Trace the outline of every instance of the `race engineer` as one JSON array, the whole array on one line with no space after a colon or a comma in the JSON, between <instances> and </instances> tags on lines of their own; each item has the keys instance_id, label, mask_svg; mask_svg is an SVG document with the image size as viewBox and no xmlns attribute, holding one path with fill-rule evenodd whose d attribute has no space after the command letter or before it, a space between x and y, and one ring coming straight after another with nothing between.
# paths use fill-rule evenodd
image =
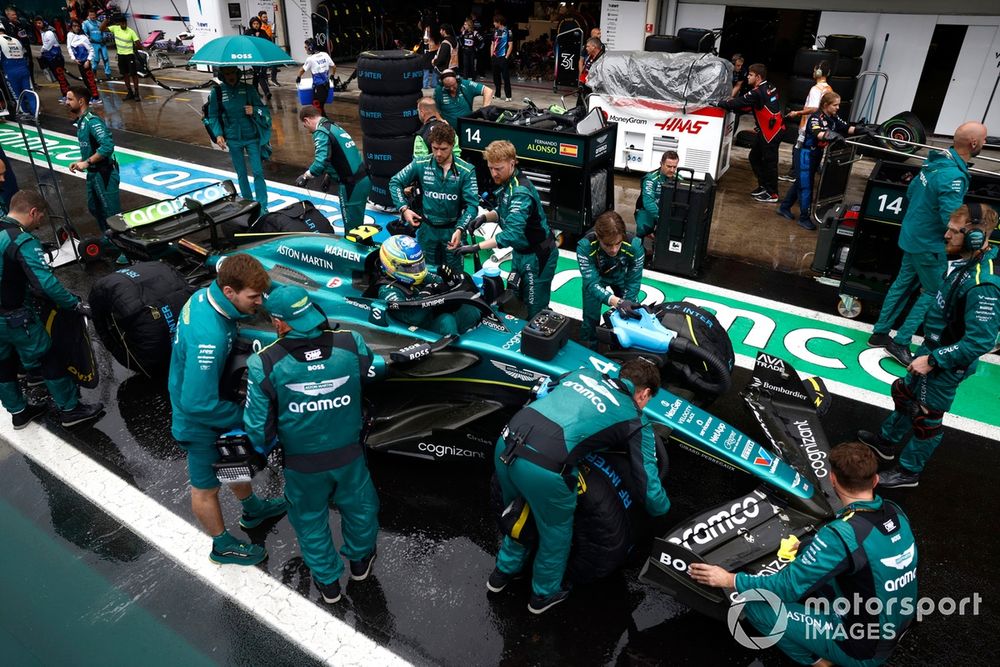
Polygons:
<instances>
[{"instance_id":1,"label":"race engineer","mask_svg":"<svg viewBox=\"0 0 1000 667\"><path fill-rule=\"evenodd\" d=\"M496 208L478 217L473 223L480 221L499 222L502 230L494 236L476 244L460 246L462 231L456 231L448 247L463 255L482 250L511 247L512 251L512 274L517 273L517 294L526 307L528 320L548 306L558 257L558 247L550 228L538 193L533 184L516 166L517 156L513 143L504 140L490 142L483 153L494 182L499 187L495 192Z\"/></svg>"},{"instance_id":2,"label":"race engineer","mask_svg":"<svg viewBox=\"0 0 1000 667\"><path fill-rule=\"evenodd\" d=\"M248 364L247 400L243 423L254 448L264 453L274 440L284 448L284 476L289 520L295 531L303 557L325 602L332 604L341 599L340 577L344 567L332 541L329 512L331 502L340 511L343 542L342 555L349 560L351 580L360 581L368 578L376 553L379 501L367 467L360 440L362 421L361 384L373 362L373 355L359 334L345 329L329 330L326 316L316 307L303 287L287 285L273 290L264 303L280 338L249 358Z\"/></svg>"},{"instance_id":3,"label":"race engineer","mask_svg":"<svg viewBox=\"0 0 1000 667\"><path fill-rule=\"evenodd\" d=\"M726 110L753 112L756 124L755 142L749 153L749 162L759 185L750 195L754 200L763 203L778 203L778 187L777 182L778 152L781 141L780 136L784 127L780 109L778 90L767 81L767 68L762 63L750 64L747 80L752 89L739 97L720 101L715 105Z\"/></svg>"},{"instance_id":4,"label":"race engineer","mask_svg":"<svg viewBox=\"0 0 1000 667\"><path fill-rule=\"evenodd\" d=\"M701 563L690 563L689 574L698 583L748 594L742 613L760 632L770 634L782 620L777 614L785 613L785 629L776 645L797 664L810 665L870 666L884 663L913 619L917 601L917 551L909 521L899 507L873 493L878 481L876 457L860 442L846 442L833 447L830 453L830 480L844 507L808 541L800 543L792 561L777 573L766 575L733 574L718 566ZM769 598L778 597L784 606L775 611ZM849 607L843 615L833 612L843 606Z\"/></svg>"},{"instance_id":5,"label":"race engineer","mask_svg":"<svg viewBox=\"0 0 1000 667\"><path fill-rule=\"evenodd\" d=\"M430 263L435 266L446 265L458 274L463 271L462 257L449 250L448 245L454 233L464 231L478 211L478 191L474 166L451 153L455 143L455 131L448 125L442 122L431 129L429 138L432 156L417 157L389 180L389 189L393 202L398 208L403 219L416 229L416 237ZM422 215L411 209L404 193L404 188L415 185L421 189Z\"/></svg>"},{"instance_id":6,"label":"race engineer","mask_svg":"<svg viewBox=\"0 0 1000 667\"><path fill-rule=\"evenodd\" d=\"M920 475L943 437L943 417L953 403L959 384L976 372L979 357L993 349L1000 329L1000 266L997 247L990 247L989 237L997 225L997 212L989 206L972 203L961 207L951 216L945 237L947 256L956 258L932 299L924 321L924 342L908 368L908 375L893 382L891 391L895 409L883 423L878 434L860 430L857 436L883 459L894 460L899 442L904 444L896 467L880 474L880 484L886 488L918 486Z\"/></svg>"},{"instance_id":7,"label":"race engineer","mask_svg":"<svg viewBox=\"0 0 1000 667\"><path fill-rule=\"evenodd\" d=\"M952 147L945 151L931 151L918 176L912 179L907 189L907 208L902 221L898 243L903 255L899 272L886 294L878 320L868 341L869 346L882 347L901 364L908 366L913 359L909 346L912 336L923 319L940 285L947 266L947 259L942 237L949 224L950 215L962 205L970 180L967 162L979 154L986 142L987 128L979 122L965 122L955 131ZM917 289L923 289L894 338L889 336L890 330L906 309Z\"/></svg>"},{"instance_id":8,"label":"race engineer","mask_svg":"<svg viewBox=\"0 0 1000 667\"><path fill-rule=\"evenodd\" d=\"M636 203L635 217L636 225L636 236L641 239L655 231L660 217L660 201L662 189L664 182L672 179L680 181L684 178L678 173L679 155L676 151L668 150L662 154L659 168L650 172L643 177L640 188L640 195Z\"/></svg>"},{"instance_id":9,"label":"race engineer","mask_svg":"<svg viewBox=\"0 0 1000 667\"><path fill-rule=\"evenodd\" d=\"M220 483L211 465L221 458L215 442L218 436L242 425L243 405L219 397L219 384L236 335L238 321L251 318L261 305L263 293L270 287L270 279L261 264L251 256L243 253L227 256L218 267L218 275L208 286L195 292L182 309L173 341L168 386L172 409L172 435L186 453L193 513L213 541L209 559L218 564L256 565L268 557L264 547L238 540L226 530L218 497ZM256 528L269 519L283 515L287 508L283 499L261 500L248 482L228 485L244 509L239 523L246 530Z\"/></svg>"},{"instance_id":10,"label":"race engineer","mask_svg":"<svg viewBox=\"0 0 1000 667\"><path fill-rule=\"evenodd\" d=\"M41 224L47 214L47 204L37 191L18 191L11 199L9 212L0 219L0 354L0 402L11 415L14 429L22 429L47 411L45 404L31 404L26 401L17 379L18 357L27 371L29 385L44 383L59 411L59 421L66 428L100 417L103 404L87 404L80 401L78 386L54 354L49 334L36 313L34 293L43 293L60 308L73 310L82 314L89 314L89 308L65 288L54 275L45 257L41 244L30 232Z\"/></svg>"},{"instance_id":11,"label":"race engineer","mask_svg":"<svg viewBox=\"0 0 1000 667\"><path fill-rule=\"evenodd\" d=\"M528 606L530 612L540 614L565 600L569 593L562 583L572 540L573 520L577 499L577 463L590 453L624 445L628 450L636 488L645 490L643 502L649 515L661 516L669 510L670 502L658 477L654 435L650 424L642 420L642 411L661 384L656 365L636 358L622 365L618 378L583 369L568 373L544 396L515 414L496 443L495 464L505 506L522 496L535 516L539 537L532 573L532 593ZM504 536L494 569L486 583L489 592L498 593L524 568L529 556L528 549L508 535Z\"/></svg>"},{"instance_id":12,"label":"race engineer","mask_svg":"<svg viewBox=\"0 0 1000 667\"><path fill-rule=\"evenodd\" d=\"M577 258L583 283L582 312L582 324L580 330L580 343L592 347L596 344L595 329L600 317L602 304L619 309L623 316L630 317L638 306L637 302L642 279L642 272L645 254L641 239L627 233L624 221L615 211L606 211L595 220L593 229L582 237L577 246Z\"/></svg>"},{"instance_id":13,"label":"race engineer","mask_svg":"<svg viewBox=\"0 0 1000 667\"><path fill-rule=\"evenodd\" d=\"M449 287L442 276L429 273L426 267L425 256L419 243L407 235L393 235L381 244L379 255L382 275L378 281L379 288L378 297L389 302L403 302L432 297L444 293ZM393 311L393 317L409 326L414 326L444 335L456 335L474 327L480 320L479 311L471 305L463 304L452 312L441 312L441 308L404 308ZM438 266L443 273L450 274L450 268Z\"/></svg>"},{"instance_id":14,"label":"race engineer","mask_svg":"<svg viewBox=\"0 0 1000 667\"><path fill-rule=\"evenodd\" d=\"M417 104L417 112L422 125L415 135L413 152L414 158L431 154L429 133L435 126L447 123L441 117L437 106L432 97L422 97ZM452 151L457 156L461 156L457 135Z\"/></svg>"},{"instance_id":15,"label":"race engineer","mask_svg":"<svg viewBox=\"0 0 1000 667\"><path fill-rule=\"evenodd\" d=\"M261 216L268 211L268 192L263 170L263 160L270 155L271 116L254 87L240 80L240 70L233 65L220 68L221 84L212 86L207 101L207 128L218 146L229 151L232 163L237 174L241 196L245 199L254 199L261 205ZM247 170L247 160L254 179L254 189L251 193Z\"/></svg>"},{"instance_id":16,"label":"race engineer","mask_svg":"<svg viewBox=\"0 0 1000 667\"><path fill-rule=\"evenodd\" d=\"M337 182L340 207L345 230L349 231L364 224L366 206L371 186L362 156L355 142L344 129L322 116L320 110L313 106L299 108L299 118L305 128L312 133L315 150L313 163L298 179L297 184L301 185L310 178L326 175Z\"/></svg>"},{"instance_id":17,"label":"race engineer","mask_svg":"<svg viewBox=\"0 0 1000 667\"><path fill-rule=\"evenodd\" d=\"M472 105L476 96L483 95L483 106L489 106L493 100L494 91L481 83L462 79L451 69L442 72L440 81L434 90L434 99L442 118L454 128L458 128L457 122L459 117L472 114L473 110Z\"/></svg>"},{"instance_id":18,"label":"race engineer","mask_svg":"<svg viewBox=\"0 0 1000 667\"><path fill-rule=\"evenodd\" d=\"M80 148L81 160L70 165L71 172L86 172L87 205L102 232L107 232L107 218L121 212L119 187L120 181L119 166L114 154L115 146L112 134L104 121L89 110L89 92L84 85L72 86L67 94L67 108L76 119L77 137ZM120 264L127 264L127 257L122 253L116 261Z\"/></svg>"}]
</instances>

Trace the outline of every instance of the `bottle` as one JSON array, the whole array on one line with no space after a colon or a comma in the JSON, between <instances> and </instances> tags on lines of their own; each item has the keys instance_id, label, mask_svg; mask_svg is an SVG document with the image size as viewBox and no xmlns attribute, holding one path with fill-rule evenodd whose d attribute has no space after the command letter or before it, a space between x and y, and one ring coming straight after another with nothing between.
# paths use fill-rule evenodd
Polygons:
<instances>
[{"instance_id":1,"label":"bottle","mask_svg":"<svg viewBox=\"0 0 1000 667\"><path fill-rule=\"evenodd\" d=\"M490 304L494 303L505 289L503 280L500 275L499 267L492 265L483 267L483 280L482 291L485 301Z\"/></svg>"}]
</instances>

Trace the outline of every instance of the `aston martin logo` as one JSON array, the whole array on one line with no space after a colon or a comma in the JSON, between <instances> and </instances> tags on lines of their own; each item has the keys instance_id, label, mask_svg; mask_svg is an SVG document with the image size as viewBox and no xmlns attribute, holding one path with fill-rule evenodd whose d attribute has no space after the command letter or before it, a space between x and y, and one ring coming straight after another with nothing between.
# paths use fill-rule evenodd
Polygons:
<instances>
[{"instance_id":1,"label":"aston martin logo","mask_svg":"<svg viewBox=\"0 0 1000 667\"><path fill-rule=\"evenodd\" d=\"M899 555L880 559L883 565L897 569L903 570L910 566L913 560L915 553L915 545L911 544L911 546Z\"/></svg>"},{"instance_id":2,"label":"aston martin logo","mask_svg":"<svg viewBox=\"0 0 1000 667\"><path fill-rule=\"evenodd\" d=\"M313 382L286 384L285 386L288 390L310 396L319 396L331 393L343 385L350 379L348 375L340 378L327 380L320 382Z\"/></svg>"},{"instance_id":3,"label":"aston martin logo","mask_svg":"<svg viewBox=\"0 0 1000 667\"><path fill-rule=\"evenodd\" d=\"M597 381L585 375L580 376L582 382L592 390L602 395L615 405L620 407L620 404L615 397L612 392L603 382Z\"/></svg>"}]
</instances>

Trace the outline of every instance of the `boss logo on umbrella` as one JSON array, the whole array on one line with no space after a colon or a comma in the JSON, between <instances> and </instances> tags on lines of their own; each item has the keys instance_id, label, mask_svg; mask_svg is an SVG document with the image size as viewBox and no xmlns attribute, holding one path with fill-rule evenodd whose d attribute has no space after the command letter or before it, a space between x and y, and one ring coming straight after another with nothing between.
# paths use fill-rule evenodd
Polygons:
<instances>
[{"instance_id":1,"label":"boss logo on umbrella","mask_svg":"<svg viewBox=\"0 0 1000 667\"><path fill-rule=\"evenodd\" d=\"M253 55L248 53L244 53L240 54L236 53L230 55L231 59L235 60L252 59Z\"/></svg>"}]
</instances>

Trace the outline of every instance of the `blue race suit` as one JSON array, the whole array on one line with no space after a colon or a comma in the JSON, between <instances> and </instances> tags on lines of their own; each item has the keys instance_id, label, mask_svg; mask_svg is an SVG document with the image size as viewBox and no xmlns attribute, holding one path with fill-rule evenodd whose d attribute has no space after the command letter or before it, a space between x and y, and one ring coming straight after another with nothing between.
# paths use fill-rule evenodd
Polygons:
<instances>
[{"instance_id":1,"label":"blue race suit","mask_svg":"<svg viewBox=\"0 0 1000 667\"><path fill-rule=\"evenodd\" d=\"M802 147L797 151L796 180L786 194L780 205L782 210L790 213L791 206L798 200L800 221L810 221L813 182L821 162L824 150L830 142L818 138L818 134L829 131L834 131L845 137L850 129L849 124L837 116L830 116L818 110L810 115L807 121Z\"/></svg>"},{"instance_id":2,"label":"blue race suit","mask_svg":"<svg viewBox=\"0 0 1000 667\"><path fill-rule=\"evenodd\" d=\"M22 91L32 89L32 85L28 62L27 58L31 57L30 51L26 51L19 41L8 35L0 34L0 69L2 69L11 93L12 99L16 107ZM36 112L34 97L26 96L23 109L32 115Z\"/></svg>"},{"instance_id":3,"label":"blue race suit","mask_svg":"<svg viewBox=\"0 0 1000 667\"><path fill-rule=\"evenodd\" d=\"M82 24L82 28L84 33L89 39L93 48L93 55L92 66L95 72L103 59L104 69L106 77L110 77L111 73L111 69L107 46L107 33L100 31L100 21L87 19Z\"/></svg>"},{"instance_id":4,"label":"blue race suit","mask_svg":"<svg viewBox=\"0 0 1000 667\"><path fill-rule=\"evenodd\" d=\"M577 492L577 463L589 454L620 445L627 446L635 488L645 490L643 501L647 512L654 517L669 511L670 502L659 479L652 427L641 419L641 410L633 399L633 385L627 380L613 379L593 371L577 370L563 376L548 394L514 415L496 444L495 465L505 507L519 496L525 499L535 517L539 533L539 542L533 565L532 590L535 595L547 597L560 591L570 549ZM529 556L528 548L505 535L497 559L497 568L506 575L521 572Z\"/></svg>"}]
</instances>

